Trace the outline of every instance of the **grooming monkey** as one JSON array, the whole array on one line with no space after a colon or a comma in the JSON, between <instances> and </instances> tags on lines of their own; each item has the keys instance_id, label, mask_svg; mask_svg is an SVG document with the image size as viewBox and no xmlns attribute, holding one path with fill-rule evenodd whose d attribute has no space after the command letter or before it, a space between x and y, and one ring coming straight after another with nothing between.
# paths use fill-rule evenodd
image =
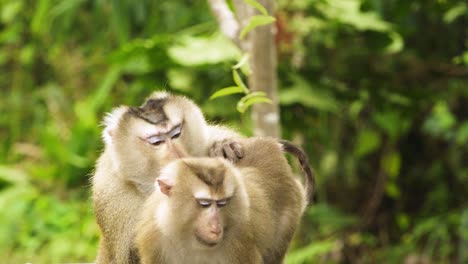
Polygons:
<instances>
[{"instance_id":1,"label":"grooming monkey","mask_svg":"<svg viewBox=\"0 0 468 264\"><path fill-rule=\"evenodd\" d=\"M300 160L306 175L306 188L293 176L290 166L283 154L283 150L296 154L300 153L301 159L307 158L303 152L289 142L284 141L280 143L275 139L258 137L238 140L245 155L234 165L222 158L185 158L176 160L165 167L157 179L156 190L146 201L136 232L136 241L142 264L159 263L219 263L282 263L292 237L308 202L308 197L312 197L313 186L313 176L306 160Z\"/></svg>"},{"instance_id":2,"label":"grooming monkey","mask_svg":"<svg viewBox=\"0 0 468 264\"><path fill-rule=\"evenodd\" d=\"M113 110L104 120L103 140L105 144L104 151L98 160L92 181L94 210L102 235L96 260L97 264L106 263L124 264L129 263L138 263L138 256L134 244L134 227L142 206L147 197L152 193L155 177L160 174L160 169L171 161L185 155L197 156L207 156L211 152L215 152L229 159L234 161L242 157L242 152L237 143L230 143L229 139L241 137L237 134L226 128L208 125L198 107L189 99L164 92L154 92L141 107L132 107L122 106Z\"/></svg>"}]
</instances>

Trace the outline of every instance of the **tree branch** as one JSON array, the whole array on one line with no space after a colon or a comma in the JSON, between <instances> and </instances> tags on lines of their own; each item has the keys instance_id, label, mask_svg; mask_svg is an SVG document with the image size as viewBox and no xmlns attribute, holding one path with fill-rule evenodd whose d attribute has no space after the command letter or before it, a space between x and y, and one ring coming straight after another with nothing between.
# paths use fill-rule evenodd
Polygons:
<instances>
[{"instance_id":1,"label":"tree branch","mask_svg":"<svg viewBox=\"0 0 468 264\"><path fill-rule=\"evenodd\" d=\"M229 8L225 0L208 0L209 5L211 10L219 24L221 32L235 43L240 47L240 41L238 36L239 34L240 26L233 13Z\"/></svg>"}]
</instances>

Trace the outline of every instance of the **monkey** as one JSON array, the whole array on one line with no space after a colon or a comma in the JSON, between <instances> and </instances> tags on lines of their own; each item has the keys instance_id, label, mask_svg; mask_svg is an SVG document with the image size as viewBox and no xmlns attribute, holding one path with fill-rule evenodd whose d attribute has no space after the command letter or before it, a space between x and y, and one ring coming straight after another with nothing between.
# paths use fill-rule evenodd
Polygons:
<instances>
[{"instance_id":1,"label":"monkey","mask_svg":"<svg viewBox=\"0 0 468 264\"><path fill-rule=\"evenodd\" d=\"M262 263L262 258L255 244L253 235L250 231L249 212L249 198L240 176L228 161L221 158L212 158L203 157L178 159L163 169L161 174L156 181L156 190L148 199L143 208L142 220L137 226L136 242L142 264L171 263L190 263L194 264L209 263L230 263L235 264Z\"/></svg>"},{"instance_id":2,"label":"monkey","mask_svg":"<svg viewBox=\"0 0 468 264\"><path fill-rule=\"evenodd\" d=\"M229 128L208 124L198 106L188 98L164 92L155 92L147 98L140 107L121 106L114 109L104 119L103 123L104 127L102 135L104 143L104 150L97 161L94 173L91 179L94 212L101 234L96 263L139 263L138 256L134 243L134 227L143 203L153 190L153 182L155 177L159 175L160 169L171 161L185 155L189 155L197 157L208 156L214 149L224 157L234 161L242 158L243 153L238 144L229 142L231 138L237 138L242 137Z\"/></svg>"},{"instance_id":3,"label":"monkey","mask_svg":"<svg viewBox=\"0 0 468 264\"><path fill-rule=\"evenodd\" d=\"M291 240L312 194L306 192L313 191L313 175L303 152L291 143L270 138L255 137L236 140L244 150L243 157L234 163L222 158L188 157L175 160L164 168L156 180L156 189L145 203L136 228L136 245L143 264L161 263L282 263ZM291 169L282 151L293 151L301 155L303 170L310 172L305 183L312 186L303 186L293 175Z\"/></svg>"}]
</instances>

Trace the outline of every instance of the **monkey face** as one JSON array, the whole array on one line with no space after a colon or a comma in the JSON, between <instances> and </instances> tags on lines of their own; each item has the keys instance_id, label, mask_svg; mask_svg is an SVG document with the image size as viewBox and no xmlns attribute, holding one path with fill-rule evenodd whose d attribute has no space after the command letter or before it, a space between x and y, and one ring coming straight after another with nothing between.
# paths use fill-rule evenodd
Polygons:
<instances>
[{"instance_id":1,"label":"monkey face","mask_svg":"<svg viewBox=\"0 0 468 264\"><path fill-rule=\"evenodd\" d=\"M213 201L206 200L200 202L202 208L199 213L199 216L196 221L194 233L197 241L202 247L212 248L218 245L223 240L224 230L225 229L223 213L220 208L218 208L217 202Z\"/></svg>"},{"instance_id":2,"label":"monkey face","mask_svg":"<svg viewBox=\"0 0 468 264\"><path fill-rule=\"evenodd\" d=\"M214 158L184 158L175 161L165 167L157 181L157 187L160 193L164 195L167 199L172 217L181 221L178 230L174 230L178 236L188 236L193 248L204 249L214 248L222 243L225 238L229 224L229 229L236 228L236 218L239 200L235 195L237 184L237 178L227 166L228 162L222 159Z\"/></svg>"}]
</instances>

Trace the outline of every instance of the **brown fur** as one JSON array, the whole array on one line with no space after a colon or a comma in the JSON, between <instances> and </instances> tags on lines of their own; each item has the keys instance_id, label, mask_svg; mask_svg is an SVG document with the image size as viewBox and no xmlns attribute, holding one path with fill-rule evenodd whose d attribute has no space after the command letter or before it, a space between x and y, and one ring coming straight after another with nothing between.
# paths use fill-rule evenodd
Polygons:
<instances>
[{"instance_id":1,"label":"brown fur","mask_svg":"<svg viewBox=\"0 0 468 264\"><path fill-rule=\"evenodd\" d=\"M102 235L96 261L99 264L117 263L115 264L138 263L138 257L135 252L134 241L134 228L143 203L153 190L153 183L161 168L184 153L194 156L207 156L216 142L239 136L231 130L221 127L208 125L205 120L199 108L190 100L180 96L176 96L163 92L156 92L140 107L118 107L104 121L105 128L103 134L105 145L104 151L97 162L95 172L92 179L94 211ZM148 130L152 131L157 128L163 131L170 128L177 123L183 123L182 133L179 138L172 140L172 144L162 144L158 146L150 146L144 139Z\"/></svg>"},{"instance_id":2,"label":"brown fur","mask_svg":"<svg viewBox=\"0 0 468 264\"><path fill-rule=\"evenodd\" d=\"M281 148L276 139L256 137L237 141L244 151L244 157L238 161L235 167L224 160L201 158L189 158L190 170L180 170L180 165L175 167L179 169L174 171L181 180L176 182L176 186L180 183L184 186L193 186L193 178L200 179L195 174L210 172L209 168L216 167L218 171L224 171L224 181L234 177L236 189L234 197L241 196L245 192L247 201L239 204L230 204L226 205L228 224L236 231L226 235L220 247L211 253L214 264L217 254L223 253L228 260L218 263L282 263L288 247L306 205L305 191L303 186L294 177ZM191 192L187 189L183 189L186 195L178 198L179 204L173 204L168 210L173 216L166 216L173 221L166 223L162 219L158 219L155 213L161 205L161 195L155 191L146 204L138 229L137 243L143 264L156 263L169 263L167 257L173 255L175 249L180 256L184 261L184 253L193 257L191 263L195 263L196 256L207 253L194 253L190 246L184 246L184 236L191 235L191 227L195 221L190 216L192 211L183 209L185 204L191 204ZM186 228L186 232L172 233L163 229L182 229ZM262 258L257 258L260 253ZM175 243L172 247L169 243Z\"/></svg>"},{"instance_id":3,"label":"brown fur","mask_svg":"<svg viewBox=\"0 0 468 264\"><path fill-rule=\"evenodd\" d=\"M193 264L208 263L226 264L230 263L237 264L262 263L262 258L255 244L255 239L250 229L252 229L247 210L249 201L241 180L241 175L226 161L220 158L186 158L174 162L163 170L161 178L165 178L167 174L171 174L177 180L168 197L158 191L154 192L148 199L144 207L141 221L137 227L137 234L136 241L141 258L142 264L175 263L189 263ZM199 185L210 189L212 194L224 197L229 186L234 187L231 191L235 193L226 206L219 209L221 220L225 225L224 237L221 243L214 248L206 248L194 246L196 240L194 232L199 224L208 221L205 217L206 209L201 208L195 201L193 196ZM161 218L157 218L159 209L167 204L168 209L161 214ZM213 181L221 185L216 188L212 184ZM208 177L210 181L205 182Z\"/></svg>"}]
</instances>

